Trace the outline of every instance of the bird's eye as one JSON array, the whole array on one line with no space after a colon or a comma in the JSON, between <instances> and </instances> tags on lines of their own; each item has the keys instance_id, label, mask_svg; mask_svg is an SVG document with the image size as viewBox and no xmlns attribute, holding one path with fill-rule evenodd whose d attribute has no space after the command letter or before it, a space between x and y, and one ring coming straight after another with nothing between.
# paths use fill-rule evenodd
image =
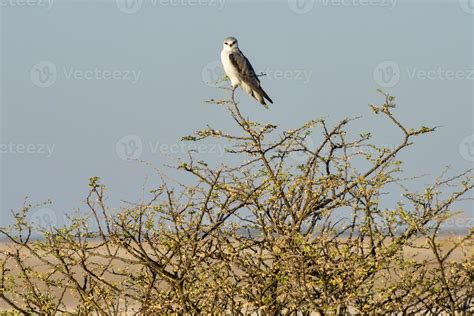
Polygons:
<instances>
[{"instance_id":1,"label":"bird's eye","mask_svg":"<svg viewBox=\"0 0 474 316\"><path fill-rule=\"evenodd\" d=\"M235 44L237 42L233 41L231 44L231 46Z\"/></svg>"},{"instance_id":2,"label":"bird's eye","mask_svg":"<svg viewBox=\"0 0 474 316\"><path fill-rule=\"evenodd\" d=\"M228 45L228 43L226 42L223 44Z\"/></svg>"}]
</instances>

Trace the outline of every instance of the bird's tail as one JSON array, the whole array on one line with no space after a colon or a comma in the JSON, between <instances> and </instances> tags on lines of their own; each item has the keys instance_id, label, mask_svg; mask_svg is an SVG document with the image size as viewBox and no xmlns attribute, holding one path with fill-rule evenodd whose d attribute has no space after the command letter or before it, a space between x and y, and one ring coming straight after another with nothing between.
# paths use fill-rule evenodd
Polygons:
<instances>
[{"instance_id":1,"label":"bird's tail","mask_svg":"<svg viewBox=\"0 0 474 316\"><path fill-rule=\"evenodd\" d=\"M266 104L265 99L267 99L272 105L273 103L273 102L266 92L260 87L259 88L256 92L254 96L264 107L268 109L268 105Z\"/></svg>"},{"instance_id":2,"label":"bird's tail","mask_svg":"<svg viewBox=\"0 0 474 316\"><path fill-rule=\"evenodd\" d=\"M273 102L266 92L261 88L260 89L262 93L262 96L266 99L272 104L273 104Z\"/></svg>"}]
</instances>

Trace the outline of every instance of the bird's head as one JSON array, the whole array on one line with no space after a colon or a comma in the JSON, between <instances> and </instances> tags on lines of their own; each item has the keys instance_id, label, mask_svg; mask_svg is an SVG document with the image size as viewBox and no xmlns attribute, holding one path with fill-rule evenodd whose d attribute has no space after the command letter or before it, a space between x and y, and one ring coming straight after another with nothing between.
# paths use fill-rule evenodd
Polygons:
<instances>
[{"instance_id":1,"label":"bird's head","mask_svg":"<svg viewBox=\"0 0 474 316\"><path fill-rule=\"evenodd\" d=\"M230 51L234 50L238 48L238 42L236 38L234 37L228 37L224 39L223 46L223 50L226 50Z\"/></svg>"}]
</instances>

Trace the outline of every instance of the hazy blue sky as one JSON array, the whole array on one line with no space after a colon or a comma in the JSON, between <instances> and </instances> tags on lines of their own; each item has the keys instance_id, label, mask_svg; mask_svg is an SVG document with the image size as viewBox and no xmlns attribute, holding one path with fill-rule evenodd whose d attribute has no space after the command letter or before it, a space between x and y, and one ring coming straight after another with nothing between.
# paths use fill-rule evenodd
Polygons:
<instances>
[{"instance_id":1,"label":"hazy blue sky","mask_svg":"<svg viewBox=\"0 0 474 316\"><path fill-rule=\"evenodd\" d=\"M252 118L280 124L284 128L296 127L308 119L323 116L334 122L348 116L364 116L353 128L354 132L372 130L379 144L394 145L400 134L384 120L373 116L366 105L382 101L375 89L382 87L397 97L399 120L413 127L443 125L433 136L422 138L401 157L408 160L404 167L409 173L437 175L445 165L451 165L454 171L461 171L472 166L474 159L473 112L473 29L474 1L353 0L285 1L175 0L65 1L55 0L0 0L1 20L1 224L10 223L10 210L21 206L26 195L31 202L40 202L50 198L54 202L49 211L40 211L38 216L47 215L60 224L66 211L83 206L89 176L100 176L109 189L110 203L118 207L120 200L137 201L146 176L150 175L149 185L154 184L153 171L143 164L127 161L127 155L148 161L158 166L183 156L188 147L177 147L180 138L208 124L224 129L231 121L224 109L204 103L207 99L224 97L226 92L210 84L221 72L219 58L223 38L232 35L238 37L240 47L258 71L267 72L261 83L275 102L268 111L247 96L238 91L243 111ZM219 161L222 148L212 143L200 149L210 160ZM124 152L126 142L137 145ZM430 182L429 176L418 184Z\"/></svg>"}]
</instances>

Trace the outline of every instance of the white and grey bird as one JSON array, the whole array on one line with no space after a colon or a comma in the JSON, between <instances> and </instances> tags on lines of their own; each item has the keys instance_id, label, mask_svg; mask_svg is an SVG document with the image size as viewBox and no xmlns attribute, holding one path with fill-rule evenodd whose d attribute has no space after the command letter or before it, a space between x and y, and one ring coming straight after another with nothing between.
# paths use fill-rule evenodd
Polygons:
<instances>
[{"instance_id":1,"label":"white and grey bird","mask_svg":"<svg viewBox=\"0 0 474 316\"><path fill-rule=\"evenodd\" d=\"M253 97L258 101L266 108L269 108L265 102L265 99L273 104L272 100L262 88L259 80L252 66L249 61L239 49L237 39L233 37L228 37L224 39L223 46L221 53L221 59L225 73L231 81L233 92L239 85L248 94Z\"/></svg>"}]
</instances>

